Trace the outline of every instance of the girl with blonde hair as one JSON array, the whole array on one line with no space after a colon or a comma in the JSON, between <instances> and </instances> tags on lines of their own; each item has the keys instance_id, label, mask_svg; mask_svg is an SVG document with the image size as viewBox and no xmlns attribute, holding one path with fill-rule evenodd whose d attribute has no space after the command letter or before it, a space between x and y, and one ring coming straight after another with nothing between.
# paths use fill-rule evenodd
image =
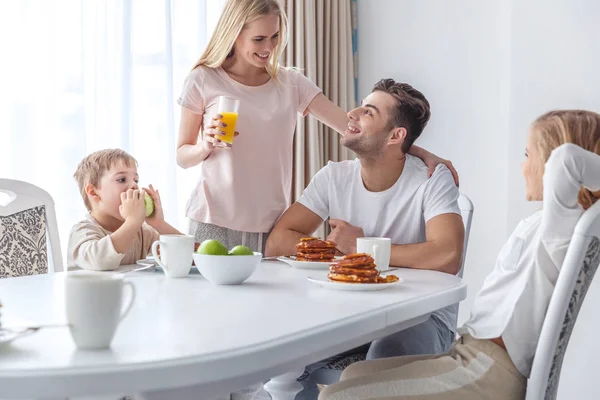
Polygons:
<instances>
[{"instance_id":1,"label":"girl with blonde hair","mask_svg":"<svg viewBox=\"0 0 600 400\"><path fill-rule=\"evenodd\" d=\"M576 224L583 212L597 200L600 194L600 114L582 110L560 110L546 113L535 120L529 132L525 157L522 168L526 184L526 196L528 201L543 201L543 209L520 222L500 252L494 269L485 281L475 300L470 319L459 330L461 337L449 353L443 355L398 357L356 363L346 369L338 383L329 386L321 392L320 400L379 398L419 400L472 399L525 399L526 386L547 308Z\"/></svg>"},{"instance_id":2,"label":"girl with blonde hair","mask_svg":"<svg viewBox=\"0 0 600 400\"><path fill-rule=\"evenodd\" d=\"M186 207L186 214L190 219L190 230L197 240L218 239L228 247L243 244L263 253L267 236L276 221L291 203L293 137L298 114L303 116L310 114L342 134L347 130L348 120L346 113L326 98L315 84L297 71L282 67L281 60L287 41L287 19L277 0L228 0L215 30L204 52L186 79L182 94L178 101L182 108L177 154L178 164L185 169L199 165L200 179ZM220 140L225 124L216 109L219 95L240 99L240 108L236 128L241 134L235 138L233 146ZM451 164L420 148L414 146L410 153L424 160L431 170L439 163L444 163L456 174Z\"/></svg>"}]
</instances>

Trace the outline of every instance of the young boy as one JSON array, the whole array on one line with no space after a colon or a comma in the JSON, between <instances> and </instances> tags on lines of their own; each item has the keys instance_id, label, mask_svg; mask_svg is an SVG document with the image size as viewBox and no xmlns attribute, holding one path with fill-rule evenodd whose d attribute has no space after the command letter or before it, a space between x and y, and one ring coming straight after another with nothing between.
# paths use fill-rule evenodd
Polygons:
<instances>
[{"instance_id":1,"label":"young boy","mask_svg":"<svg viewBox=\"0 0 600 400\"><path fill-rule=\"evenodd\" d=\"M109 149L92 153L83 159L78 166L74 176L77 181L81 195L89 212L84 220L76 224L71 230L68 246L68 269L115 270L121 265L134 264L137 260L146 258L153 242L159 239L159 234L181 234L178 230L165 222L159 194L152 186L140 190L138 184L137 161L125 151L118 149ZM145 217L144 193L148 193L154 201L154 212L149 218Z\"/></svg>"}]
</instances>

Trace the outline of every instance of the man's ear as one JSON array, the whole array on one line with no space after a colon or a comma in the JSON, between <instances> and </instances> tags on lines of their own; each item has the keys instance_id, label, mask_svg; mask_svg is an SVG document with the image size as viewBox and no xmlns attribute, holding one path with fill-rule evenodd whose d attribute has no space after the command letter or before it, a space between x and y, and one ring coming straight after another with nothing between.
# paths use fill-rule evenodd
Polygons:
<instances>
[{"instance_id":1,"label":"man's ear","mask_svg":"<svg viewBox=\"0 0 600 400\"><path fill-rule=\"evenodd\" d=\"M391 135L388 141L389 144L402 144L406 137L407 133L407 132L406 128L402 127L396 127L398 128L393 128Z\"/></svg>"},{"instance_id":2,"label":"man's ear","mask_svg":"<svg viewBox=\"0 0 600 400\"><path fill-rule=\"evenodd\" d=\"M100 200L100 197L97 191L97 187L96 189L92 184L88 183L85 188L85 191L87 195L90 202L92 202Z\"/></svg>"}]
</instances>

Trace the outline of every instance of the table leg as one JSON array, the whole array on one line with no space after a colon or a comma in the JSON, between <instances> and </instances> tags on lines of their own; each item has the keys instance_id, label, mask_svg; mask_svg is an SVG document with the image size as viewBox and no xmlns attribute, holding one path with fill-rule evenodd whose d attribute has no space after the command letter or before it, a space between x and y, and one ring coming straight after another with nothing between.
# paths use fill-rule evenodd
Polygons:
<instances>
[{"instance_id":1,"label":"table leg","mask_svg":"<svg viewBox=\"0 0 600 400\"><path fill-rule=\"evenodd\" d=\"M273 378L264 385L264 390L271 395L272 400L294 400L297 394L303 389L303 385L296 380L304 373L304 369L302 368Z\"/></svg>"}]
</instances>

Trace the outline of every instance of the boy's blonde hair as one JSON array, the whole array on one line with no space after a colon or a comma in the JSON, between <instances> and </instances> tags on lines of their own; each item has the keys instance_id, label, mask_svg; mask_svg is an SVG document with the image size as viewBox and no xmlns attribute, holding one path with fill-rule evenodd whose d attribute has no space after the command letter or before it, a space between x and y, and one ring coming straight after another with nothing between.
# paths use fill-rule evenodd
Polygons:
<instances>
[{"instance_id":1,"label":"boy's blonde hair","mask_svg":"<svg viewBox=\"0 0 600 400\"><path fill-rule=\"evenodd\" d=\"M94 152L84 158L79 164L74 174L74 178L76 179L79 189L81 195L88 211L92 211L90 203L85 188L89 183L98 189L100 180L107 171L118 162L121 162L128 166L137 166L137 162L135 158L123 150L119 149L107 149Z\"/></svg>"}]
</instances>

